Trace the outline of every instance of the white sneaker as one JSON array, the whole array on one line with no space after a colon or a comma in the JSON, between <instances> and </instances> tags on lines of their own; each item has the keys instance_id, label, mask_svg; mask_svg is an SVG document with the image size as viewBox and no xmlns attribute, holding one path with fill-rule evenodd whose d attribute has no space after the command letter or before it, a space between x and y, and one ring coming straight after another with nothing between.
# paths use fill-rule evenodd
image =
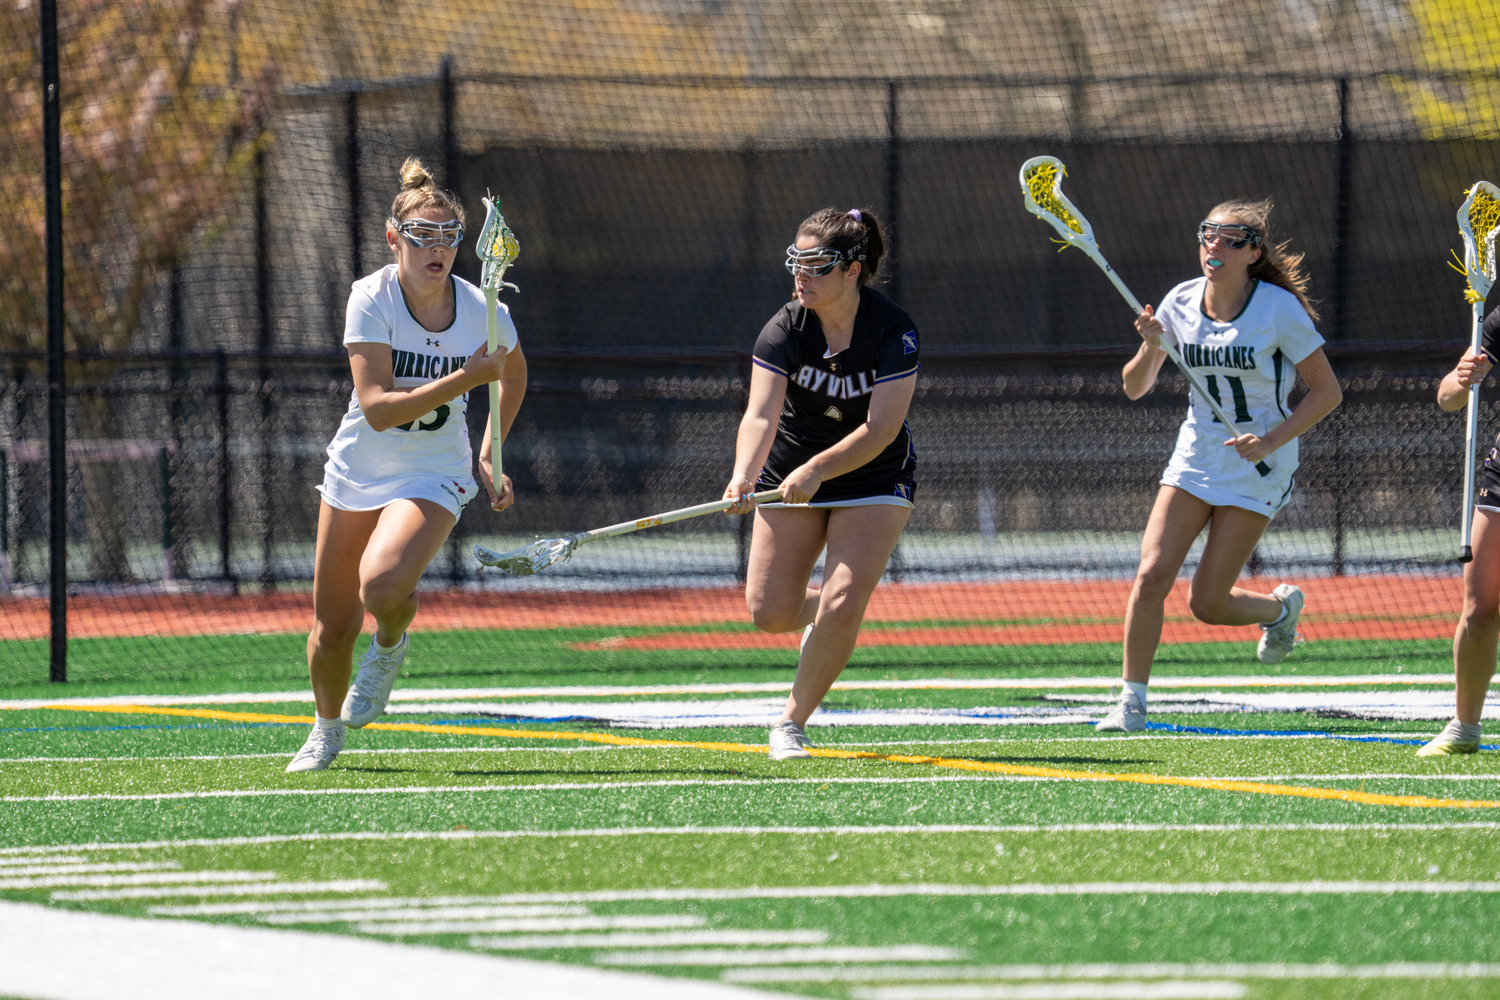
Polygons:
<instances>
[{"instance_id":1,"label":"white sneaker","mask_svg":"<svg viewBox=\"0 0 1500 1000\"><path fill-rule=\"evenodd\" d=\"M326 770L345 746L346 727L320 728L315 724L307 740L285 769L289 773Z\"/></svg>"},{"instance_id":2,"label":"white sneaker","mask_svg":"<svg viewBox=\"0 0 1500 1000\"><path fill-rule=\"evenodd\" d=\"M1135 732L1144 731L1146 724L1146 709L1134 692L1125 690L1116 705L1095 727L1097 732Z\"/></svg>"},{"instance_id":3,"label":"white sneaker","mask_svg":"<svg viewBox=\"0 0 1500 1000\"><path fill-rule=\"evenodd\" d=\"M1473 738L1469 739L1469 734L1465 733L1465 725L1456 718L1449 722L1437 736L1416 751L1416 755L1422 757L1467 754L1476 753L1479 747L1480 737L1477 731L1479 726L1472 726Z\"/></svg>"},{"instance_id":4,"label":"white sneaker","mask_svg":"<svg viewBox=\"0 0 1500 1000\"><path fill-rule=\"evenodd\" d=\"M791 720L783 720L769 731L769 758L775 761L799 758L808 758L812 756L808 751L811 744L801 726Z\"/></svg>"},{"instance_id":5,"label":"white sneaker","mask_svg":"<svg viewBox=\"0 0 1500 1000\"><path fill-rule=\"evenodd\" d=\"M1295 647L1305 639L1297 633L1296 628L1305 599L1300 589L1293 585L1281 584L1272 591L1272 595L1288 610L1280 624L1261 624L1263 634L1258 643L1257 655L1260 662L1267 665L1281 663Z\"/></svg>"},{"instance_id":6,"label":"white sneaker","mask_svg":"<svg viewBox=\"0 0 1500 1000\"><path fill-rule=\"evenodd\" d=\"M341 717L347 727L358 729L365 726L380 716L384 711L400 667L409 648L409 637L405 632L396 647L384 654L377 653L374 636L360 663L358 673L343 703Z\"/></svg>"}]
</instances>

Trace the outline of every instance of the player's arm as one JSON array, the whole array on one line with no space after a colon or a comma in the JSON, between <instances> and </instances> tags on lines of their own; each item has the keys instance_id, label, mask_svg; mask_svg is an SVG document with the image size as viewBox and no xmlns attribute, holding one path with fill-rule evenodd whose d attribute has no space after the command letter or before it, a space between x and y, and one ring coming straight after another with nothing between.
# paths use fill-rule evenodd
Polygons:
<instances>
[{"instance_id":1,"label":"player's arm","mask_svg":"<svg viewBox=\"0 0 1500 1000\"><path fill-rule=\"evenodd\" d=\"M352 376L361 411L369 425L378 432L416 420L443 404L479 386L501 378L507 352L501 349L491 356L482 344L460 369L442 377L412 388L395 388L394 383L393 351L388 344L357 341L348 346Z\"/></svg>"},{"instance_id":2,"label":"player's arm","mask_svg":"<svg viewBox=\"0 0 1500 1000\"><path fill-rule=\"evenodd\" d=\"M504 372L499 380L499 407L502 441L507 437L516 417L526 390L528 374L527 366L522 349L518 345L505 356ZM497 511L504 510L513 503L514 498L510 477L502 473L500 484L493 484L493 465L491 423L495 417L492 413L487 420L480 448L479 463L482 473L482 483L490 494L491 508Z\"/></svg>"},{"instance_id":3,"label":"player's arm","mask_svg":"<svg viewBox=\"0 0 1500 1000\"><path fill-rule=\"evenodd\" d=\"M1469 388L1482 382L1493 366L1493 362L1486 352L1473 353L1472 347L1465 351L1455 368L1442 379L1437 394L1437 403L1443 411L1461 410L1467 402Z\"/></svg>"},{"instance_id":4,"label":"player's arm","mask_svg":"<svg viewBox=\"0 0 1500 1000\"><path fill-rule=\"evenodd\" d=\"M776 434L788 384L788 377L755 363L751 370L749 401L738 431L734 471L723 495L725 499L737 499L754 491L756 479L768 456ZM737 504L725 512L731 515L745 513L751 509L751 505Z\"/></svg>"},{"instance_id":5,"label":"player's arm","mask_svg":"<svg viewBox=\"0 0 1500 1000\"><path fill-rule=\"evenodd\" d=\"M1296 365L1299 375L1308 386L1308 390L1289 417L1262 437L1252 434L1243 434L1230 440L1240 455L1250 462L1260 461L1319 422L1342 402L1342 391L1323 350L1319 348Z\"/></svg>"},{"instance_id":6,"label":"player's arm","mask_svg":"<svg viewBox=\"0 0 1500 1000\"><path fill-rule=\"evenodd\" d=\"M1143 342L1136 354L1124 367L1122 371L1124 390L1128 398L1135 400L1146 394L1154 385L1167 355L1160 345L1160 339L1166 330L1155 316L1152 306L1146 305L1135 321L1135 327Z\"/></svg>"},{"instance_id":7,"label":"player's arm","mask_svg":"<svg viewBox=\"0 0 1500 1000\"><path fill-rule=\"evenodd\" d=\"M823 482L862 467L880 455L896 438L905 422L916 381L914 370L912 375L879 383L873 388L867 420L842 439L791 472L782 483L783 501L793 503L803 503L811 499Z\"/></svg>"}]
</instances>

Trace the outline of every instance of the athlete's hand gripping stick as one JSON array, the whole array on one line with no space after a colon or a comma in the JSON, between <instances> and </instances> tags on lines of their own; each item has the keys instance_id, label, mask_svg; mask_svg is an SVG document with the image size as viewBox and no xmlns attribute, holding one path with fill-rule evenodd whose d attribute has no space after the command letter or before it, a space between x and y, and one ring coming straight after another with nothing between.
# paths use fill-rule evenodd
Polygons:
<instances>
[{"instance_id":1,"label":"athlete's hand gripping stick","mask_svg":"<svg viewBox=\"0 0 1500 1000\"><path fill-rule=\"evenodd\" d=\"M1144 308L1098 249L1090 224L1061 191L1060 184L1067 171L1061 161L1053 156L1036 156L1024 162L1019 172L1027 210L1055 228L1064 244L1081 250L1105 273L1138 317ZM1206 387L1197 373L1190 368L1171 344L1163 340L1160 347L1219 419L1237 437L1237 426ZM1271 467L1263 460L1254 464L1261 477L1271 474Z\"/></svg>"},{"instance_id":2,"label":"athlete's hand gripping stick","mask_svg":"<svg viewBox=\"0 0 1500 1000\"><path fill-rule=\"evenodd\" d=\"M1462 271L1469 281L1465 297L1472 307L1471 348L1475 355L1481 353L1482 319L1484 301L1496 277L1496 244L1500 229L1500 189L1486 181L1478 181L1467 193L1467 197L1456 214L1465 249ZM1469 385L1466 415L1465 452L1460 562L1472 562L1472 538L1475 460L1477 447L1479 384Z\"/></svg>"}]
</instances>

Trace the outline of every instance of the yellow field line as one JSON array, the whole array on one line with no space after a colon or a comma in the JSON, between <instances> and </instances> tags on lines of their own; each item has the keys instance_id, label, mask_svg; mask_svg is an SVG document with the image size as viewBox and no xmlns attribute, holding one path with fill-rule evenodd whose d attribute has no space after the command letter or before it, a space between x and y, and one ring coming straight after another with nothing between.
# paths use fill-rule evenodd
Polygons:
<instances>
[{"instance_id":1,"label":"yellow field line","mask_svg":"<svg viewBox=\"0 0 1500 1000\"><path fill-rule=\"evenodd\" d=\"M1500 801L1445 799L1411 795L1386 795L1359 791L1223 779L1184 777L1143 773L1118 773L1070 770L921 755L881 754L870 752L813 748L812 756L839 759L866 759L977 772L1083 781L1118 782L1152 785L1166 785L1279 796L1342 801L1371 805L1434 808L1500 808ZM766 753L767 746L725 742L655 740L604 734L412 723L376 723L363 727L372 730L441 734L496 736L525 739L570 740L620 746L675 747L747 753ZM254 723L313 724L314 717L217 710L128 705L94 706L57 705L50 708L83 712L164 715Z\"/></svg>"}]
</instances>

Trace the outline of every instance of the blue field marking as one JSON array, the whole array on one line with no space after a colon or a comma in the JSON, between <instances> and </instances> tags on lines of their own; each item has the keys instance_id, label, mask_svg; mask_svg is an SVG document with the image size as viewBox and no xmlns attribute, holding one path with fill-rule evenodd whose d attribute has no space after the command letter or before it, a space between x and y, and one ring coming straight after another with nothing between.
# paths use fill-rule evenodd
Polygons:
<instances>
[{"instance_id":1,"label":"blue field marking","mask_svg":"<svg viewBox=\"0 0 1500 1000\"><path fill-rule=\"evenodd\" d=\"M1419 746L1427 743L1429 738L1408 739L1395 737L1345 735L1319 731L1297 730L1253 730L1187 726L1167 723L1148 722L1145 727L1149 730L1214 735L1310 736L1345 741ZM1490 750L1500 749L1500 745L1489 745L1481 744L1479 749Z\"/></svg>"},{"instance_id":2,"label":"blue field marking","mask_svg":"<svg viewBox=\"0 0 1500 1000\"><path fill-rule=\"evenodd\" d=\"M63 732L96 732L140 730L234 729L302 725L295 723L263 722L261 723L224 723L220 724L208 723L177 725L137 725L104 727L98 726L12 728L0 727L0 733Z\"/></svg>"}]
</instances>

